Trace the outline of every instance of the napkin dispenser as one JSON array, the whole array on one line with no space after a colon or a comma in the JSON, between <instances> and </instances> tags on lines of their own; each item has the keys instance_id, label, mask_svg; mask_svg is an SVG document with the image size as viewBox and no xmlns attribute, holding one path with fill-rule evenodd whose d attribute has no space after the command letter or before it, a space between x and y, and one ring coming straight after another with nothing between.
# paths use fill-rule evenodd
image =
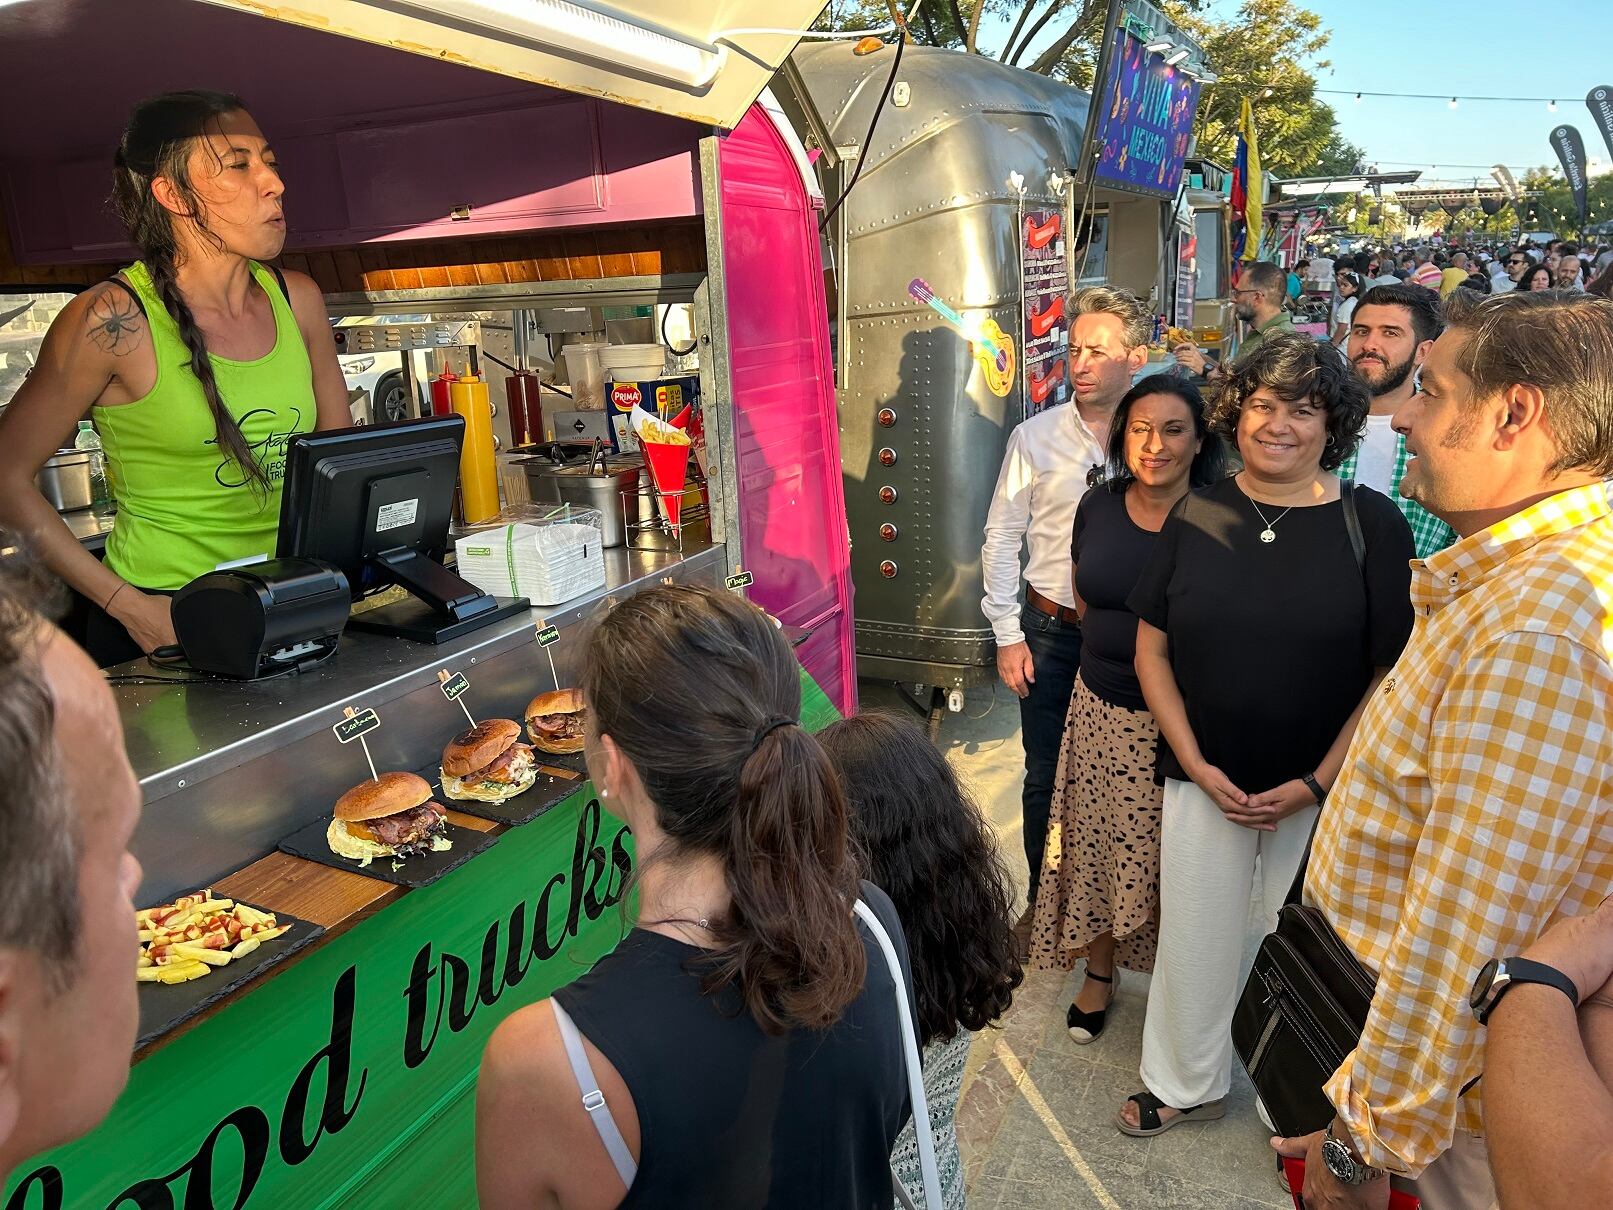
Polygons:
<instances>
[{"instance_id":1,"label":"napkin dispenser","mask_svg":"<svg viewBox=\"0 0 1613 1210\"><path fill-rule=\"evenodd\" d=\"M173 600L172 617L177 639L191 670L248 681L314 665L332 655L352 608L348 579L336 567L311 559L283 558L204 574L180 590Z\"/></svg>"}]
</instances>

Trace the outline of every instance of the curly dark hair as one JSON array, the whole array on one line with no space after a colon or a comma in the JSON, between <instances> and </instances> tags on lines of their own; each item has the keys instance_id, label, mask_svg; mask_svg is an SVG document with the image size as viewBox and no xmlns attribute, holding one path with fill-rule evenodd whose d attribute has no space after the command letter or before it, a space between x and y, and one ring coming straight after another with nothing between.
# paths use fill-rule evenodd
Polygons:
<instances>
[{"instance_id":1,"label":"curly dark hair","mask_svg":"<svg viewBox=\"0 0 1613 1210\"><path fill-rule=\"evenodd\" d=\"M1111 491L1123 492L1135 478L1126 462L1125 447L1126 431L1132 406L1140 399L1157 394L1171 395L1181 400L1191 413L1196 436L1202 443L1190 469L1189 486L1197 488L1216 482L1225 476L1225 456L1222 441L1210 434L1203 397L1191 382L1177 374L1163 372L1147 376L1137 382L1121 399L1115 410L1107 440L1103 480Z\"/></svg>"},{"instance_id":2,"label":"curly dark hair","mask_svg":"<svg viewBox=\"0 0 1613 1210\"><path fill-rule=\"evenodd\" d=\"M913 720L871 712L832 724L817 736L838 771L849 804L853 836L861 849L865 877L890 895L903 926L911 958L921 1045L954 1037L959 1026L977 1032L1004 1015L1023 976L1012 939L1012 885L985 818L942 755Z\"/></svg>"},{"instance_id":3,"label":"curly dark hair","mask_svg":"<svg viewBox=\"0 0 1613 1210\"><path fill-rule=\"evenodd\" d=\"M1306 398L1325 409L1327 440L1320 459L1320 470L1335 471L1355 449L1364 431L1372 400L1364 382L1354 373L1342 353L1330 343L1291 333L1266 338L1257 348L1234 362L1213 405L1209 419L1211 430L1236 448L1237 427L1243 406L1250 396L1263 387L1289 403Z\"/></svg>"}]
</instances>

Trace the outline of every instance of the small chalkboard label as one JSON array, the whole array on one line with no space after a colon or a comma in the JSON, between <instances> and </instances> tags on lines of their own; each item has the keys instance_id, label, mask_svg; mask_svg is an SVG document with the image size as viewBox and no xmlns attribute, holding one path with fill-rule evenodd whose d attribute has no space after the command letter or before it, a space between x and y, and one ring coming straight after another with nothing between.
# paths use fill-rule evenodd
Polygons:
<instances>
[{"instance_id":1,"label":"small chalkboard label","mask_svg":"<svg viewBox=\"0 0 1613 1210\"><path fill-rule=\"evenodd\" d=\"M456 673L441 682L440 688L444 696L450 701L455 701L470 688L469 683L464 673Z\"/></svg>"},{"instance_id":2,"label":"small chalkboard label","mask_svg":"<svg viewBox=\"0 0 1613 1210\"><path fill-rule=\"evenodd\" d=\"M339 743L346 744L377 729L380 725L380 721L374 710L366 708L343 719L334 725L333 730Z\"/></svg>"},{"instance_id":3,"label":"small chalkboard label","mask_svg":"<svg viewBox=\"0 0 1613 1210\"><path fill-rule=\"evenodd\" d=\"M549 625L536 632L536 641L540 647L545 648L559 641L560 633L556 626Z\"/></svg>"},{"instance_id":4,"label":"small chalkboard label","mask_svg":"<svg viewBox=\"0 0 1613 1210\"><path fill-rule=\"evenodd\" d=\"M742 571L726 578L726 587L730 590L738 590L751 586L754 582L754 575L747 571Z\"/></svg>"}]
</instances>

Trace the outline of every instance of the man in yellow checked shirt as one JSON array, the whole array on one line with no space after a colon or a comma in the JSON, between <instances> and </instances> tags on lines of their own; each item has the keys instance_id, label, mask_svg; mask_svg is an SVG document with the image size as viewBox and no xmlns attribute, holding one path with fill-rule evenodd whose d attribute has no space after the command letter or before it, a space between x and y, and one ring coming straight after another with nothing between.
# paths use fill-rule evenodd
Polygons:
<instances>
[{"instance_id":1,"label":"man in yellow checked shirt","mask_svg":"<svg viewBox=\"0 0 1613 1210\"><path fill-rule=\"evenodd\" d=\"M1367 711L1322 815L1304 892L1377 981L1370 1014L1356 1048L1326 1086L1338 1115L1324 1133L1272 1142L1283 1154L1306 1156L1307 1210L1386 1206L1391 1173L1414 1178L1425 1210L1484 1210L1497 1202L1481 1136L1483 1030L1468 996L1488 960L1515 958L1556 919L1590 912L1613 890L1613 302L1581 296L1513 293L1484 301L1437 340L1422 370L1422 387L1393 422L1414 455L1399 490L1452 526L1457 543L1413 566L1416 630ZM1591 993L1547 966L1517 978L1559 988L1578 1002Z\"/></svg>"}]
</instances>

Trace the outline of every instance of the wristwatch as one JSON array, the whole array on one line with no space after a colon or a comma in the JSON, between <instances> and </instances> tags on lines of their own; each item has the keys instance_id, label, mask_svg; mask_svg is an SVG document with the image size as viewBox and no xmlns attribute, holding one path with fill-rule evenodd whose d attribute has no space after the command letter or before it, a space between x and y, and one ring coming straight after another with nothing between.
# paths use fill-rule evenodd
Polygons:
<instances>
[{"instance_id":1,"label":"wristwatch","mask_svg":"<svg viewBox=\"0 0 1613 1210\"><path fill-rule=\"evenodd\" d=\"M1314 796L1318 805L1325 804L1327 792L1320 784L1314 774L1305 774L1300 780Z\"/></svg>"},{"instance_id":2,"label":"wristwatch","mask_svg":"<svg viewBox=\"0 0 1613 1210\"><path fill-rule=\"evenodd\" d=\"M1562 972L1546 964L1519 957L1508 957L1488 961L1478 975L1470 996L1470 1005L1479 1023L1485 1024L1506 992L1515 984L1541 984L1559 989L1577 1006L1579 1002L1579 992L1572 979Z\"/></svg>"},{"instance_id":3,"label":"wristwatch","mask_svg":"<svg viewBox=\"0 0 1613 1210\"><path fill-rule=\"evenodd\" d=\"M1330 1121L1322 1145L1322 1156L1327 1168L1336 1180L1345 1185L1359 1186L1386 1175L1383 1170L1368 1165L1356 1157L1349 1144L1334 1135L1334 1124Z\"/></svg>"}]
</instances>

